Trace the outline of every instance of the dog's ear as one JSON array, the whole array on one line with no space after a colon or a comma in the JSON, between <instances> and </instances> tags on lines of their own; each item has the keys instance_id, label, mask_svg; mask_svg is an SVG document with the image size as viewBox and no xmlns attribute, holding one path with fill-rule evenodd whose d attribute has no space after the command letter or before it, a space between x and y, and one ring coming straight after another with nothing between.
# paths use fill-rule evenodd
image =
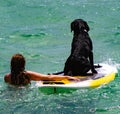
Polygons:
<instances>
[{"instance_id":1,"label":"dog's ear","mask_svg":"<svg viewBox=\"0 0 120 114\"><path fill-rule=\"evenodd\" d=\"M72 22L71 25L71 33L72 31L76 32L80 31L80 30L79 24L76 20Z\"/></svg>"},{"instance_id":2,"label":"dog's ear","mask_svg":"<svg viewBox=\"0 0 120 114\"><path fill-rule=\"evenodd\" d=\"M74 31L75 26L75 22L73 21L71 24L71 32Z\"/></svg>"},{"instance_id":3,"label":"dog's ear","mask_svg":"<svg viewBox=\"0 0 120 114\"><path fill-rule=\"evenodd\" d=\"M87 22L84 21L84 29L88 32L90 29L87 23Z\"/></svg>"},{"instance_id":4,"label":"dog's ear","mask_svg":"<svg viewBox=\"0 0 120 114\"><path fill-rule=\"evenodd\" d=\"M77 20L79 24L79 30L82 31L86 30L88 32L90 29L87 23L87 22L82 19L79 19Z\"/></svg>"}]
</instances>

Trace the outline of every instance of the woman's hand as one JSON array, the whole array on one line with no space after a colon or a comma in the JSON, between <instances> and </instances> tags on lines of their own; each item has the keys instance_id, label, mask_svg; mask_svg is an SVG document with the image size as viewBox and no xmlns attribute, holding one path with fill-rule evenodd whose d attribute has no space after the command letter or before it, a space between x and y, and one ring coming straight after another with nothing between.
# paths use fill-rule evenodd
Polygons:
<instances>
[{"instance_id":1,"label":"woman's hand","mask_svg":"<svg viewBox=\"0 0 120 114\"><path fill-rule=\"evenodd\" d=\"M76 81L76 82L80 81L80 79L75 77L69 76L68 75L68 80L72 81Z\"/></svg>"}]
</instances>

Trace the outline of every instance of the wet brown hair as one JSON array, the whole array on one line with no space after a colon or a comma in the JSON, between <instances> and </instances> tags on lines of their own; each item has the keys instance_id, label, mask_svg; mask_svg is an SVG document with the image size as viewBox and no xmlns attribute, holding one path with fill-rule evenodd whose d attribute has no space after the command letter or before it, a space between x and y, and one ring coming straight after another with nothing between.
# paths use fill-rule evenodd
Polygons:
<instances>
[{"instance_id":1,"label":"wet brown hair","mask_svg":"<svg viewBox=\"0 0 120 114\"><path fill-rule=\"evenodd\" d=\"M15 85L25 85L29 83L30 83L30 79L28 75L26 74L25 69L25 58L22 56L24 55L22 55L18 53L18 54L13 55L11 59L11 83Z\"/></svg>"}]
</instances>

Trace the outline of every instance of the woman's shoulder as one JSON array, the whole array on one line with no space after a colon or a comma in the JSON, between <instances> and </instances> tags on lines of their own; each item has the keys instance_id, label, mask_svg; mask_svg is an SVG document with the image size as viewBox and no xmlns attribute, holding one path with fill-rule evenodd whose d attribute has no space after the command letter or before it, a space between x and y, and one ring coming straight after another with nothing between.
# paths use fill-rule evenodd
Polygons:
<instances>
[{"instance_id":1,"label":"woman's shoulder","mask_svg":"<svg viewBox=\"0 0 120 114\"><path fill-rule=\"evenodd\" d=\"M9 82L10 84L11 80L9 72L8 75L7 73L4 77L4 81L6 82Z\"/></svg>"}]
</instances>

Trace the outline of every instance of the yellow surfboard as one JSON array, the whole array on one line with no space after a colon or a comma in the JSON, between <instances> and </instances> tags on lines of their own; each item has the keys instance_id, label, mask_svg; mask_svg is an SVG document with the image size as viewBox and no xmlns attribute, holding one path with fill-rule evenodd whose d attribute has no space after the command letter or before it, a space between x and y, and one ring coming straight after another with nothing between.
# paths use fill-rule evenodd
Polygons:
<instances>
[{"instance_id":1,"label":"yellow surfboard","mask_svg":"<svg viewBox=\"0 0 120 114\"><path fill-rule=\"evenodd\" d=\"M77 89L82 88L93 88L98 87L102 85L107 84L113 80L114 80L117 72L117 69L114 67L107 64L102 64L101 62L100 66L101 66L100 68L96 68L96 69L98 73L93 75L83 76L77 76L75 77L80 78L80 81L77 82L68 80L67 79L59 81L41 81L37 82L37 84L36 85L40 88L38 89L44 92L51 93L63 92L61 91L66 92L69 90ZM90 71L89 72L90 74Z\"/></svg>"}]
</instances>

